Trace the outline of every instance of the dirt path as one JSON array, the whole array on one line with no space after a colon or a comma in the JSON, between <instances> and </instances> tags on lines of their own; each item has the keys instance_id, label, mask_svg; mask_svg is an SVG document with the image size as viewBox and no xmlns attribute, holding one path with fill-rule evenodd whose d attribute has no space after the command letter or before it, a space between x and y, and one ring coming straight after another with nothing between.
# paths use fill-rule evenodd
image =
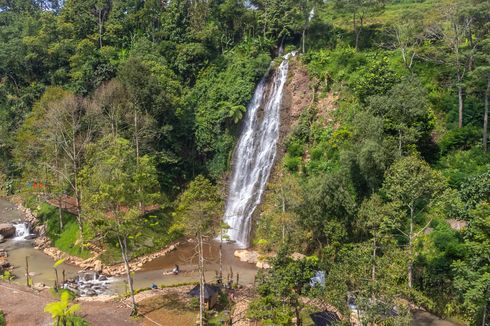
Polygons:
<instances>
[{"instance_id":1,"label":"dirt path","mask_svg":"<svg viewBox=\"0 0 490 326\"><path fill-rule=\"evenodd\" d=\"M12 284L0 283L0 308L5 313L7 326L50 326L52 323L50 315L43 311L45 305L50 302L54 301L52 295L46 290L39 292L30 289L26 287ZM115 325L126 326L139 325L139 322L129 317L130 311L124 304L115 302L109 302L105 303L99 302L80 302L81 308L79 314L87 320L93 326L106 326Z\"/></svg>"}]
</instances>

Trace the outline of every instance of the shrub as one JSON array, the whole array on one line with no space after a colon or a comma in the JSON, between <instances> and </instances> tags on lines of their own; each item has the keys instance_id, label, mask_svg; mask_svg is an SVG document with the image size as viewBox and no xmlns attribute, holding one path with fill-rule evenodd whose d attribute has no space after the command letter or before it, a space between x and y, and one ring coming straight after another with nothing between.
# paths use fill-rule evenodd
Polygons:
<instances>
[{"instance_id":1,"label":"shrub","mask_svg":"<svg viewBox=\"0 0 490 326\"><path fill-rule=\"evenodd\" d=\"M443 155L451 151L459 149L460 150L465 150L469 149L480 141L481 137L480 129L472 126L465 126L465 127L457 129L450 130L443 138L440 143L440 148L442 156Z\"/></svg>"},{"instance_id":2,"label":"shrub","mask_svg":"<svg viewBox=\"0 0 490 326\"><path fill-rule=\"evenodd\" d=\"M293 172L297 172L299 169L301 162L301 157L291 157L293 156L286 155L285 159L284 160L284 165L288 171Z\"/></svg>"},{"instance_id":3,"label":"shrub","mask_svg":"<svg viewBox=\"0 0 490 326\"><path fill-rule=\"evenodd\" d=\"M287 147L288 154L294 157L298 157L302 156L304 151L303 149L303 145L298 141L293 141L289 143Z\"/></svg>"},{"instance_id":4,"label":"shrub","mask_svg":"<svg viewBox=\"0 0 490 326\"><path fill-rule=\"evenodd\" d=\"M448 179L449 183L452 187L459 188L467 179L478 175L490 170L490 155L481 155L482 149L478 147L475 147L466 151L454 151L441 158L438 167Z\"/></svg>"}]
</instances>

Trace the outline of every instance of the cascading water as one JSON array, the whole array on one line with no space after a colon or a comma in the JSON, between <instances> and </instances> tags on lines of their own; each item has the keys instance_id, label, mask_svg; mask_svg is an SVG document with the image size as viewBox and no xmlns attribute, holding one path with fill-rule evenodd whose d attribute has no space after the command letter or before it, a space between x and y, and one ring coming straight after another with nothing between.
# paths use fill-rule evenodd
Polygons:
<instances>
[{"instance_id":1,"label":"cascading water","mask_svg":"<svg viewBox=\"0 0 490 326\"><path fill-rule=\"evenodd\" d=\"M14 236L13 240L26 240L26 238L30 235L30 231L28 223L22 222L24 223L18 223L14 224L15 230L16 228L15 234L15 238Z\"/></svg>"},{"instance_id":2,"label":"cascading water","mask_svg":"<svg viewBox=\"0 0 490 326\"><path fill-rule=\"evenodd\" d=\"M279 136L280 112L284 86L287 79L289 64L289 58L296 53L289 53L283 57L282 62L270 80L265 77L261 80L247 109L242 133L235 151L232 177L223 221L229 226L228 233L229 238L240 246L245 247L249 245L249 239L251 228L252 214L260 203L266 185L275 160L277 143Z\"/></svg>"}]
</instances>

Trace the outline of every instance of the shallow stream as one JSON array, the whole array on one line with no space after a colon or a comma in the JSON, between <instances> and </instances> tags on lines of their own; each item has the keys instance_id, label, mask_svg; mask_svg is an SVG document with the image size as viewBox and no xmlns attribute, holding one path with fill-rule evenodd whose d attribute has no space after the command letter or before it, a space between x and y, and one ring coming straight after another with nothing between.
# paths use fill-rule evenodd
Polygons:
<instances>
[{"instance_id":1,"label":"shallow stream","mask_svg":"<svg viewBox=\"0 0 490 326\"><path fill-rule=\"evenodd\" d=\"M134 273L134 283L136 289L149 287L153 284L162 285L171 285L198 281L197 261L193 243L185 243L165 256L159 257L143 265L141 270ZM29 264L29 270L33 283L42 283L52 287L57 277L53 265L55 261L49 256L33 248L33 240L22 240L18 239L9 239L5 242L0 244L0 249L4 248L8 253L8 260L13 267L13 273L16 277L15 283L26 284L26 256ZM232 275L235 282L238 274L240 284L253 284L257 269L254 265L242 262L233 256L236 247L231 244L223 244L223 275L225 280ZM215 280L219 267L219 243L214 242L205 245L206 271L205 277L208 282ZM23 219L23 215L15 206L3 199L0 199L0 221L7 222L17 222ZM62 280L62 272L64 269L66 279L74 279L78 274L80 268L64 263L57 267L59 280ZM108 286L111 292L120 293L126 291L126 279L122 277L110 278ZM181 271L178 275L170 274L168 273L178 264Z\"/></svg>"}]
</instances>

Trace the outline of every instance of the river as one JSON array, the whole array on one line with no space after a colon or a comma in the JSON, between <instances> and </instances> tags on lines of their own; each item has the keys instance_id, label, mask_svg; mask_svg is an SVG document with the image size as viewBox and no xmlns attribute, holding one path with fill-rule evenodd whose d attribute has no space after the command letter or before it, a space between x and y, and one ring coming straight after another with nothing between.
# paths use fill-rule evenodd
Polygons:
<instances>
[{"instance_id":1,"label":"river","mask_svg":"<svg viewBox=\"0 0 490 326\"><path fill-rule=\"evenodd\" d=\"M153 284L162 285L173 285L198 281L197 262L193 243L185 243L165 256L159 257L143 265L141 270L134 272L134 283L136 289L149 287ZM14 267L12 272L16 277L15 283L26 284L25 274L26 256L29 262L29 270L33 283L43 283L49 286L54 284L56 276L53 266L54 262L52 258L41 251L34 249L32 240L19 240L7 239L7 241L0 244L0 248L6 249L9 255L8 260ZM238 273L240 284L253 284L257 269L254 265L242 262L233 256L236 247L231 244L223 244L223 275L226 281L227 276L232 274L235 281ZM206 271L206 281L214 281L219 267L219 243L215 241L205 245ZM25 219L23 214L13 205L4 199L0 199L0 222L14 222ZM57 267L60 279L62 271L65 271L66 278L74 278L80 270L78 267L64 263ZM111 278L110 289L116 293L122 292L126 289L124 277ZM177 263L182 271L177 275L163 275L173 269Z\"/></svg>"}]
</instances>

